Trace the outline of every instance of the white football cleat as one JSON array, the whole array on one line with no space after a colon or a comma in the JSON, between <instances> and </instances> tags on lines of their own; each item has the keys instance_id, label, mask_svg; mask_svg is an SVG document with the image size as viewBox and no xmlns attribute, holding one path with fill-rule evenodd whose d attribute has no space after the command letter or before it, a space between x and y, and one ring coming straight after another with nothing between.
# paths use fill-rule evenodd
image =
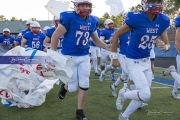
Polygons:
<instances>
[{"instance_id":1,"label":"white football cleat","mask_svg":"<svg viewBox=\"0 0 180 120\"><path fill-rule=\"evenodd\" d=\"M178 99L180 99L180 97L178 93L173 91L172 90L172 94L173 98Z\"/></svg>"},{"instance_id":2,"label":"white football cleat","mask_svg":"<svg viewBox=\"0 0 180 120\"><path fill-rule=\"evenodd\" d=\"M141 103L141 106L138 108L143 108L144 107L149 105L146 103Z\"/></svg>"},{"instance_id":3,"label":"white football cleat","mask_svg":"<svg viewBox=\"0 0 180 120\"><path fill-rule=\"evenodd\" d=\"M117 97L116 88L115 88L113 83L112 85L111 83L110 88L112 91L112 95L115 97Z\"/></svg>"},{"instance_id":4,"label":"white football cleat","mask_svg":"<svg viewBox=\"0 0 180 120\"><path fill-rule=\"evenodd\" d=\"M121 113L118 118L118 120L130 120L127 118L122 116L122 113Z\"/></svg>"},{"instance_id":5,"label":"white football cleat","mask_svg":"<svg viewBox=\"0 0 180 120\"><path fill-rule=\"evenodd\" d=\"M101 71L101 69L99 65L97 69L99 70L97 71Z\"/></svg>"},{"instance_id":6,"label":"white football cleat","mask_svg":"<svg viewBox=\"0 0 180 120\"><path fill-rule=\"evenodd\" d=\"M170 72L176 72L175 66L173 65L171 65L171 66L164 71L163 70L163 75L166 76L166 75L170 75Z\"/></svg>"},{"instance_id":7,"label":"white football cleat","mask_svg":"<svg viewBox=\"0 0 180 120\"><path fill-rule=\"evenodd\" d=\"M126 93L125 89L121 89L118 94L118 97L116 101L116 106L117 110L122 110L124 103L125 100L124 95L125 91Z\"/></svg>"},{"instance_id":8,"label":"white football cleat","mask_svg":"<svg viewBox=\"0 0 180 120\"><path fill-rule=\"evenodd\" d=\"M100 82L104 81L105 79L104 69L101 73L99 78Z\"/></svg>"}]
</instances>

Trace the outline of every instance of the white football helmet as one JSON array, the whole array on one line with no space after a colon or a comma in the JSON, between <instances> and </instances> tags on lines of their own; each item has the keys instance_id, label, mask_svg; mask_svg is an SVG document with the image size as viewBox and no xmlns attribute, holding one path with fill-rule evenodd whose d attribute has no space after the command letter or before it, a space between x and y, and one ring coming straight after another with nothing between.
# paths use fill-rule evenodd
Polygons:
<instances>
[{"instance_id":1,"label":"white football helmet","mask_svg":"<svg viewBox=\"0 0 180 120\"><path fill-rule=\"evenodd\" d=\"M110 19L106 19L108 20L105 20L104 24L105 28L109 29L113 29L114 27L114 26L110 28L108 25L112 23L114 24L114 22Z\"/></svg>"},{"instance_id":2,"label":"white football helmet","mask_svg":"<svg viewBox=\"0 0 180 120\"><path fill-rule=\"evenodd\" d=\"M46 26L42 29L45 30L46 30L50 28L49 26Z\"/></svg>"},{"instance_id":3,"label":"white football helmet","mask_svg":"<svg viewBox=\"0 0 180 120\"><path fill-rule=\"evenodd\" d=\"M32 27L39 27L40 29L40 24L36 21L31 21L33 22L29 25Z\"/></svg>"},{"instance_id":4,"label":"white football helmet","mask_svg":"<svg viewBox=\"0 0 180 120\"><path fill-rule=\"evenodd\" d=\"M59 23L59 17L54 16L53 19L52 24L56 27L58 27Z\"/></svg>"},{"instance_id":5,"label":"white football helmet","mask_svg":"<svg viewBox=\"0 0 180 120\"><path fill-rule=\"evenodd\" d=\"M26 23L27 24L25 25L30 24L34 21L28 20Z\"/></svg>"},{"instance_id":6,"label":"white football helmet","mask_svg":"<svg viewBox=\"0 0 180 120\"><path fill-rule=\"evenodd\" d=\"M30 24L31 30L34 34L36 34L40 32L40 25L37 21L34 21Z\"/></svg>"},{"instance_id":7,"label":"white football helmet","mask_svg":"<svg viewBox=\"0 0 180 120\"><path fill-rule=\"evenodd\" d=\"M19 32L18 37L22 37L22 33L20 33Z\"/></svg>"},{"instance_id":8,"label":"white football helmet","mask_svg":"<svg viewBox=\"0 0 180 120\"><path fill-rule=\"evenodd\" d=\"M2 30L4 31L2 32L9 32L10 34L10 30L7 28L6 28Z\"/></svg>"},{"instance_id":9,"label":"white football helmet","mask_svg":"<svg viewBox=\"0 0 180 120\"><path fill-rule=\"evenodd\" d=\"M4 28L6 29L3 29L3 35L7 37L10 35L10 30L8 28Z\"/></svg>"},{"instance_id":10,"label":"white football helmet","mask_svg":"<svg viewBox=\"0 0 180 120\"><path fill-rule=\"evenodd\" d=\"M163 8L163 6L164 0L162 0L158 3L154 4L155 3L149 3L149 1L147 0L141 0L141 5L143 9L143 11L148 12L152 14L158 14L162 12Z\"/></svg>"},{"instance_id":11,"label":"white football helmet","mask_svg":"<svg viewBox=\"0 0 180 120\"><path fill-rule=\"evenodd\" d=\"M79 15L84 17L89 15L90 13L91 15L92 9L92 4L91 0L74 0L73 4L74 2L74 10L75 10L78 15L79 13ZM81 4L89 4L89 8L80 9L78 6Z\"/></svg>"}]
</instances>

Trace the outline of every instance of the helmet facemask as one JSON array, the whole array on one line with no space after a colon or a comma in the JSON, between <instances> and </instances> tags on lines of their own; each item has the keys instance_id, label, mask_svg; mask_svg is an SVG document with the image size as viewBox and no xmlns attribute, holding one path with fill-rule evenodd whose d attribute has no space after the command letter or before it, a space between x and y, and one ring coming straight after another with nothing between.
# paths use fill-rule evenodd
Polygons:
<instances>
[{"instance_id":1,"label":"helmet facemask","mask_svg":"<svg viewBox=\"0 0 180 120\"><path fill-rule=\"evenodd\" d=\"M57 28L59 24L59 18L55 16L53 18L53 25Z\"/></svg>"},{"instance_id":2,"label":"helmet facemask","mask_svg":"<svg viewBox=\"0 0 180 120\"><path fill-rule=\"evenodd\" d=\"M144 11L152 14L156 14L154 15L162 13L163 7L163 0L142 0L141 3L142 7Z\"/></svg>"},{"instance_id":3,"label":"helmet facemask","mask_svg":"<svg viewBox=\"0 0 180 120\"><path fill-rule=\"evenodd\" d=\"M109 23L108 26L109 29L112 30L114 29L114 23Z\"/></svg>"},{"instance_id":4,"label":"helmet facemask","mask_svg":"<svg viewBox=\"0 0 180 120\"><path fill-rule=\"evenodd\" d=\"M40 32L40 27L31 27L31 29L32 33L37 34Z\"/></svg>"},{"instance_id":5,"label":"helmet facemask","mask_svg":"<svg viewBox=\"0 0 180 120\"><path fill-rule=\"evenodd\" d=\"M10 36L10 32L8 31L3 31L3 35L6 37Z\"/></svg>"},{"instance_id":6,"label":"helmet facemask","mask_svg":"<svg viewBox=\"0 0 180 120\"><path fill-rule=\"evenodd\" d=\"M92 9L92 3L90 2L74 2L74 9L76 12L78 14L83 17L85 17L89 15L90 13L91 15Z\"/></svg>"}]
</instances>

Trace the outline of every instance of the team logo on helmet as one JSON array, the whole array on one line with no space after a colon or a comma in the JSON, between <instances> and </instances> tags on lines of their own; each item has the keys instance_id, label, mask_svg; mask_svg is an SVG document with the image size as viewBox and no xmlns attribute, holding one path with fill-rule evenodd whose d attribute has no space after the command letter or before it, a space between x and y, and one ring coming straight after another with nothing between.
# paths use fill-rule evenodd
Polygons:
<instances>
[{"instance_id":1,"label":"team logo on helmet","mask_svg":"<svg viewBox=\"0 0 180 120\"><path fill-rule=\"evenodd\" d=\"M162 13L163 7L163 0L157 0L153 1L149 0L141 0L141 5L144 11L147 12L151 13L152 14L157 14Z\"/></svg>"}]
</instances>

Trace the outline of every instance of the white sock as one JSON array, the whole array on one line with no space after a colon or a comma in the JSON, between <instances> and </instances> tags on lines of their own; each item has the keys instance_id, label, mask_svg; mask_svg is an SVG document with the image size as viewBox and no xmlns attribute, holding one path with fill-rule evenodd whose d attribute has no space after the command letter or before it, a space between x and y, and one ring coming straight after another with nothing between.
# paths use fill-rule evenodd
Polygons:
<instances>
[{"instance_id":1,"label":"white sock","mask_svg":"<svg viewBox=\"0 0 180 120\"><path fill-rule=\"evenodd\" d=\"M178 90L178 85L176 79L174 82L173 92L177 92Z\"/></svg>"},{"instance_id":2,"label":"white sock","mask_svg":"<svg viewBox=\"0 0 180 120\"><path fill-rule=\"evenodd\" d=\"M126 109L122 115L122 116L127 118L140 107L142 102L138 100L132 100L129 105Z\"/></svg>"},{"instance_id":3,"label":"white sock","mask_svg":"<svg viewBox=\"0 0 180 120\"><path fill-rule=\"evenodd\" d=\"M128 88L128 84L127 81L124 81L124 87L123 85L124 88Z\"/></svg>"},{"instance_id":4,"label":"white sock","mask_svg":"<svg viewBox=\"0 0 180 120\"><path fill-rule=\"evenodd\" d=\"M114 84L116 85L114 86L118 86L123 82L120 78L119 76Z\"/></svg>"},{"instance_id":5,"label":"white sock","mask_svg":"<svg viewBox=\"0 0 180 120\"><path fill-rule=\"evenodd\" d=\"M93 63L92 63L95 73L98 73L97 66L97 59L94 58L93 61Z\"/></svg>"},{"instance_id":6,"label":"white sock","mask_svg":"<svg viewBox=\"0 0 180 120\"><path fill-rule=\"evenodd\" d=\"M137 94L138 92L138 90L132 90L134 91L125 92L124 95L125 100L126 99L139 100L139 98Z\"/></svg>"},{"instance_id":7,"label":"white sock","mask_svg":"<svg viewBox=\"0 0 180 120\"><path fill-rule=\"evenodd\" d=\"M177 81L178 86L180 86L180 75L178 74L176 73L178 72L171 72L172 77Z\"/></svg>"},{"instance_id":8,"label":"white sock","mask_svg":"<svg viewBox=\"0 0 180 120\"><path fill-rule=\"evenodd\" d=\"M130 89L132 90L136 90L136 88L135 84L130 84Z\"/></svg>"},{"instance_id":9,"label":"white sock","mask_svg":"<svg viewBox=\"0 0 180 120\"><path fill-rule=\"evenodd\" d=\"M112 66L111 65L107 65L105 68L104 72L105 74L112 69Z\"/></svg>"}]
</instances>

